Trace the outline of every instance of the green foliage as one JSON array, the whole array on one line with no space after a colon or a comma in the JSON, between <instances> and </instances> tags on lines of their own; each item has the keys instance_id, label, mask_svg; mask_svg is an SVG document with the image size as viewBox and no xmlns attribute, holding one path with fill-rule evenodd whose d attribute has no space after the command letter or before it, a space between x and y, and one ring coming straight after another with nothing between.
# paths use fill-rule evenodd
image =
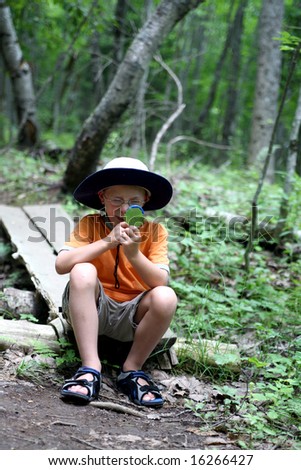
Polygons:
<instances>
[{"instance_id":1,"label":"green foliage","mask_svg":"<svg viewBox=\"0 0 301 470\"><path fill-rule=\"evenodd\" d=\"M25 199L27 204L32 204L39 203L42 199L49 200L49 192L52 186L57 184L62 177L65 165L64 157L54 166L54 162L48 156L35 157L29 153L23 152L13 149L7 149L2 151L0 157L5 159L7 164L3 165L2 173L4 181L1 189L13 200L12 205L23 205Z\"/></svg>"},{"instance_id":2,"label":"green foliage","mask_svg":"<svg viewBox=\"0 0 301 470\"><path fill-rule=\"evenodd\" d=\"M23 313L21 314L20 315L20 320L26 320L33 323L38 323L39 320L32 314L30 313Z\"/></svg>"},{"instance_id":3,"label":"green foliage","mask_svg":"<svg viewBox=\"0 0 301 470\"><path fill-rule=\"evenodd\" d=\"M59 340L59 342L61 350L60 355L56 358L56 362L57 366L62 367L71 367L80 362L80 360L72 344L64 338L63 338Z\"/></svg>"},{"instance_id":4,"label":"green foliage","mask_svg":"<svg viewBox=\"0 0 301 470\"><path fill-rule=\"evenodd\" d=\"M284 51L292 51L296 49L300 46L301 38L296 36L292 34L287 31L283 31L280 38L279 39L281 42L281 49Z\"/></svg>"},{"instance_id":5,"label":"green foliage","mask_svg":"<svg viewBox=\"0 0 301 470\"><path fill-rule=\"evenodd\" d=\"M11 248L9 244L8 243L4 243L0 241L0 259L2 263L11 253Z\"/></svg>"},{"instance_id":6,"label":"green foliage","mask_svg":"<svg viewBox=\"0 0 301 470\"><path fill-rule=\"evenodd\" d=\"M293 258L284 252L282 257L273 252L263 238L257 240L251 258L250 274L245 273L243 260L244 246L240 239L243 230L236 234L222 217L216 221L208 221L206 214L208 206L221 214L229 213L247 215L248 204L256 183L256 176L229 169L218 174L202 165L196 165L192 176L185 178L185 170L177 187L178 193L176 202L171 209L171 215L166 224L170 230L171 274L171 285L177 292L179 299L178 309L172 328L189 341L207 339L240 345L242 338L248 338L249 345L245 350L242 342L241 351L242 359L241 380L246 381L246 394L237 393L228 366L233 358L216 356L215 368L201 360L195 365L181 352L179 368L215 382L220 398L216 409L203 403L188 402L187 406L195 412L200 419L201 429L213 428L222 421L228 430L238 436L241 448L257 448L262 440L269 441L271 446L291 448L300 448L300 340L301 258ZM281 187L268 185L261 196L260 207L262 220L269 215L276 221L282 193ZM299 228L298 203L298 181L293 195L289 223ZM173 169L177 175L180 169ZM171 221L174 217L177 223Z\"/></svg>"},{"instance_id":7,"label":"green foliage","mask_svg":"<svg viewBox=\"0 0 301 470\"><path fill-rule=\"evenodd\" d=\"M17 368L16 373L18 377L27 379L39 383L43 384L43 379L46 375L49 382L49 374L50 370L55 368L62 373L66 370L71 369L80 363L80 360L72 344L64 338L57 341L60 349L58 353L54 351L38 341L32 343L32 349L31 358L26 357ZM54 379L55 381L60 379Z\"/></svg>"}]
</instances>

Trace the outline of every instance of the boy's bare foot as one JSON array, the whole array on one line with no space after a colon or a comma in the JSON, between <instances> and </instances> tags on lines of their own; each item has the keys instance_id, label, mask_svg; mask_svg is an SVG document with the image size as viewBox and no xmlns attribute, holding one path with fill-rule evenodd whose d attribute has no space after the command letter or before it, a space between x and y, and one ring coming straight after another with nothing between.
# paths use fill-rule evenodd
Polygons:
<instances>
[{"instance_id":1,"label":"boy's bare foot","mask_svg":"<svg viewBox=\"0 0 301 470\"><path fill-rule=\"evenodd\" d=\"M62 387L60 392L61 398L70 401L76 402L87 403L92 400L97 399L100 389L101 385L101 374L98 370L91 367L82 366L78 370L71 379L66 380Z\"/></svg>"}]
</instances>

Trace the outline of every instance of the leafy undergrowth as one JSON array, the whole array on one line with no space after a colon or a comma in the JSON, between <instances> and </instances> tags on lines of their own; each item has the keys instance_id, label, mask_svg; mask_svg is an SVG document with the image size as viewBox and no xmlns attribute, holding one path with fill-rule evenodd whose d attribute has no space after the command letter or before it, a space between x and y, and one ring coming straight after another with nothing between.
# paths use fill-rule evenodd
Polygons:
<instances>
[{"instance_id":1,"label":"leafy undergrowth","mask_svg":"<svg viewBox=\"0 0 301 470\"><path fill-rule=\"evenodd\" d=\"M170 216L176 227L176 236L171 236L172 279L171 284L179 296L179 306L173 326L180 336L192 341L199 340L201 348L203 338L238 345L241 354L241 370L240 379L246 382L246 394L240 395L229 379L227 363L232 361L231 355L216 355L216 368L210 368L205 364L188 364L183 358L183 368L190 367L190 372L210 376L220 394L220 409L218 414L207 409L205 403L189 404L201 418L204 428L220 421L230 432L238 434L242 448L256 448L259 442L266 440L274 448L300 448L301 414L300 386L301 346L300 316L301 304L301 263L295 247L301 243L291 238L283 239L279 245L269 237L262 236L255 240L255 248L250 257L250 269L246 272L244 258L248 233L248 219L250 211L250 201L256 189L257 182L254 175L228 170L222 174L203 167L195 168L192 176L187 180L183 177L177 188L178 204L174 204ZM261 196L260 206L261 218L267 221L266 226L276 221L282 194L281 186L266 186ZM291 211L288 220L288 229L300 230L300 220L297 205L300 194L300 181L296 181L296 190L290 202Z\"/></svg>"},{"instance_id":2,"label":"leafy undergrowth","mask_svg":"<svg viewBox=\"0 0 301 470\"><path fill-rule=\"evenodd\" d=\"M202 341L207 340L238 345L241 357L240 372L233 372L229 366L233 359L230 354L216 354L215 365L208 365L205 360L194 361L182 352L178 357L179 363L174 369L174 374L186 373L208 380L214 385L218 397L219 407L213 411L206 402L187 401L185 405L199 417L202 429L222 429L236 436L240 446L246 449L262 448L262 443L267 442L268 448L301 449L301 419L300 379L301 351L300 313L301 307L301 263L296 246L301 242L290 237L277 244L270 237L260 236L255 242L255 248L250 257L250 270L246 273L244 258L250 212L250 201L257 186L257 175L229 168L217 171L196 164L192 174L185 174L185 166L178 164L171 171L170 177L175 187L175 195L169 207L157 214L149 214L166 224L170 234L171 285L176 291L179 299L178 310L172 326L179 336L202 348ZM79 215L82 210L70 197L59 193L59 182L62 177L65 161L54 162L44 157L36 158L11 151L6 161L1 192L6 203L13 204L61 202L68 212ZM260 219L268 224L276 222L282 193L281 185L264 186L260 201ZM301 189L300 181L296 179L295 191L291 199L287 230L300 230L299 204ZM68 348L58 362L67 364L75 358ZM240 381L245 384L245 392L241 393L235 384Z\"/></svg>"}]
</instances>

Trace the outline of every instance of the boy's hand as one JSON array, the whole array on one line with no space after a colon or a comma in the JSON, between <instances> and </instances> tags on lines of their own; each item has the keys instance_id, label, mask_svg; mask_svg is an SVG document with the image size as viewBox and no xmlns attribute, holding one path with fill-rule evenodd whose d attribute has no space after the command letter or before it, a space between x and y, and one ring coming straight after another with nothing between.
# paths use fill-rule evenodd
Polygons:
<instances>
[{"instance_id":1,"label":"boy's hand","mask_svg":"<svg viewBox=\"0 0 301 470\"><path fill-rule=\"evenodd\" d=\"M110 248L114 248L120 244L124 241L125 229L128 228L128 224L125 222L121 222L114 227L106 238L105 240L109 243L110 247Z\"/></svg>"},{"instance_id":2,"label":"boy's hand","mask_svg":"<svg viewBox=\"0 0 301 470\"><path fill-rule=\"evenodd\" d=\"M141 236L140 232L138 228L134 226L127 226L124 231L122 235L122 239L121 244L123 247L124 252L126 256L129 260L137 254L139 250L139 245L141 240Z\"/></svg>"},{"instance_id":3,"label":"boy's hand","mask_svg":"<svg viewBox=\"0 0 301 470\"><path fill-rule=\"evenodd\" d=\"M125 222L121 222L113 228L109 235L108 234L107 240L110 244L112 248L118 246L119 244L123 246L125 253L128 258L135 255L139 249L139 244L141 240L141 235L138 228L134 226L130 226Z\"/></svg>"}]
</instances>

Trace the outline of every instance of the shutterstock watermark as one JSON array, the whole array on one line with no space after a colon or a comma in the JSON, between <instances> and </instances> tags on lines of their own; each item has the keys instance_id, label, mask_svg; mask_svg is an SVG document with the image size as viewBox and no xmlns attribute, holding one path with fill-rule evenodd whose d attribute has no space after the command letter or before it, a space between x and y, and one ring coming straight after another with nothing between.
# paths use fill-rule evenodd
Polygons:
<instances>
[{"instance_id":1,"label":"shutterstock watermark","mask_svg":"<svg viewBox=\"0 0 301 470\"><path fill-rule=\"evenodd\" d=\"M243 216L227 214L205 215L195 208L179 215L167 216L161 216L149 219L156 224L161 224L165 226L168 232L170 242L177 242L179 243L188 237L192 238L197 243L207 242L218 243L222 241L238 241L242 243L247 242L249 237L250 220ZM60 232L60 239L69 240L70 235L79 222L81 218L76 216L72 221L67 217L57 214L56 208L49 208L49 217L36 216L29 219L29 229L32 234L28 236L27 241L34 243L40 243L47 239L50 243L54 243L58 241L58 233ZM74 233L74 238L79 241L88 240L86 241L99 239L101 231L102 221L98 214L86 215L87 221L82 232L78 227ZM269 231L269 224L272 220L272 216L265 216L257 221L258 232L257 237L268 242L272 237ZM159 230L144 231L143 225L140 229L141 237L141 241L145 241L149 238L152 243L160 242ZM110 224L106 224L111 232Z\"/></svg>"}]
</instances>

